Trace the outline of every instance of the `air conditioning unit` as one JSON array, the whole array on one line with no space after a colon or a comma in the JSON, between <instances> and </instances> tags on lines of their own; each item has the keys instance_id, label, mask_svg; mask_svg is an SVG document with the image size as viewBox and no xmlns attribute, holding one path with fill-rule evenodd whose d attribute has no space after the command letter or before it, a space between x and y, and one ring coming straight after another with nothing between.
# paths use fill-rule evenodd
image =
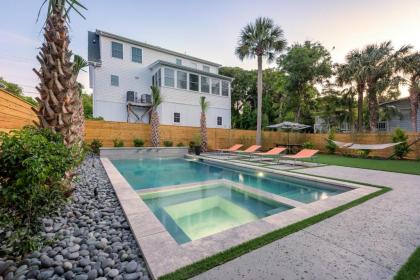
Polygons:
<instances>
[{"instance_id":1,"label":"air conditioning unit","mask_svg":"<svg viewBox=\"0 0 420 280\"><path fill-rule=\"evenodd\" d=\"M127 91L127 102L131 102L136 103L137 101L137 92L133 91Z\"/></svg>"},{"instance_id":2,"label":"air conditioning unit","mask_svg":"<svg viewBox=\"0 0 420 280\"><path fill-rule=\"evenodd\" d=\"M141 101L139 102L144 103L148 103L148 104L152 103L152 99L150 94L142 94L141 97Z\"/></svg>"}]
</instances>

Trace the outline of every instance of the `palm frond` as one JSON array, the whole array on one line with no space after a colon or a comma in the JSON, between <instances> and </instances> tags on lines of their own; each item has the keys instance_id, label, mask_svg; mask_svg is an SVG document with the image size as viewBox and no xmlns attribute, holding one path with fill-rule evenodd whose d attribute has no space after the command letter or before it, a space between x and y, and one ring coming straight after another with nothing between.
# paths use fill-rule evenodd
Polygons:
<instances>
[{"instance_id":1,"label":"palm frond","mask_svg":"<svg viewBox=\"0 0 420 280\"><path fill-rule=\"evenodd\" d=\"M206 101L206 97L205 96L201 96L200 99L200 104L201 110L202 112L206 112L208 108L210 103L208 102L210 101Z\"/></svg>"},{"instance_id":2,"label":"palm frond","mask_svg":"<svg viewBox=\"0 0 420 280\"><path fill-rule=\"evenodd\" d=\"M152 103L154 108L156 109L163 101L163 99L161 95L159 87L155 86L151 86L152 96Z\"/></svg>"},{"instance_id":3,"label":"palm frond","mask_svg":"<svg viewBox=\"0 0 420 280\"><path fill-rule=\"evenodd\" d=\"M82 69L88 66L88 62L82 57L78 55L74 55L73 62L73 69L72 69L74 74L77 75L81 71L79 70L86 71Z\"/></svg>"}]
</instances>

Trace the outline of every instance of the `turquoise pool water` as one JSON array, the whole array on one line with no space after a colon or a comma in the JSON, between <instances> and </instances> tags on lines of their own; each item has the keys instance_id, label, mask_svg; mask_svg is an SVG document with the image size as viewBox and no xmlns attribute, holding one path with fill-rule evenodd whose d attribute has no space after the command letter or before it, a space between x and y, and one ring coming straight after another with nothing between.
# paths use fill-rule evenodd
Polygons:
<instances>
[{"instance_id":1,"label":"turquoise pool water","mask_svg":"<svg viewBox=\"0 0 420 280\"><path fill-rule=\"evenodd\" d=\"M138 190L165 186L208 181L208 180L225 179L241 183L245 185L279 195L305 203L308 203L322 199L347 191L347 189L341 188L336 188L329 185L311 181L298 179L287 176L272 176L259 172L245 172L240 170L230 169L223 167L198 161L191 161L184 159L179 158L175 159L152 159L130 160L113 160L112 162L134 189Z\"/></svg>"},{"instance_id":2,"label":"turquoise pool water","mask_svg":"<svg viewBox=\"0 0 420 280\"><path fill-rule=\"evenodd\" d=\"M154 192L140 195L144 201L160 221L175 240L180 244L208 236L270 215L290 209L291 207L282 204L244 191L235 189L227 184L218 184L216 185L195 187L190 189L166 191L162 192Z\"/></svg>"}]
</instances>

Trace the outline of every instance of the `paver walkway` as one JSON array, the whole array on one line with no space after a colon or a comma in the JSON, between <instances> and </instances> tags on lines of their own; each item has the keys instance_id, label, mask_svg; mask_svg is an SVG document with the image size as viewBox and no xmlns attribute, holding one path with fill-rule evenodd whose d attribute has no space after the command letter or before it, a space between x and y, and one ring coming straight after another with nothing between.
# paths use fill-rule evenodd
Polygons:
<instances>
[{"instance_id":1,"label":"paver walkway","mask_svg":"<svg viewBox=\"0 0 420 280\"><path fill-rule=\"evenodd\" d=\"M301 173L332 177L387 186L394 188L390 192L375 198L326 220L249 253L195 277L195 279L342 279L391 279L401 266L420 243L420 176L361 169L335 166L322 167L299 170Z\"/></svg>"}]
</instances>

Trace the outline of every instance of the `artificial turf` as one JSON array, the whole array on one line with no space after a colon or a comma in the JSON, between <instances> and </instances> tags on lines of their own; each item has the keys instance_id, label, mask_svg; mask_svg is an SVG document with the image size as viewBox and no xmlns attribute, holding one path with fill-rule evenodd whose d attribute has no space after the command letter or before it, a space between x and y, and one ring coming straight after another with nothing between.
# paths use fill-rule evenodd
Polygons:
<instances>
[{"instance_id":1,"label":"artificial turf","mask_svg":"<svg viewBox=\"0 0 420 280\"><path fill-rule=\"evenodd\" d=\"M164 280L187 279L204 272L212 268L227 262L238 257L284 237L294 233L323 220L331 217L357 205L391 190L389 187L374 186L382 189L350 202L346 204L311 217L296 223L274 231L226 250L187 266L179 269L173 272L158 278L160 280Z\"/></svg>"},{"instance_id":2,"label":"artificial turf","mask_svg":"<svg viewBox=\"0 0 420 280\"><path fill-rule=\"evenodd\" d=\"M403 173L409 174L420 175L420 160L402 160L380 159L360 158L338 155L318 154L314 160L314 162L324 164L360 168L378 170L385 171Z\"/></svg>"},{"instance_id":3,"label":"artificial turf","mask_svg":"<svg viewBox=\"0 0 420 280\"><path fill-rule=\"evenodd\" d=\"M410 257L406 263L402 266L396 275L395 274L394 280L416 280L420 279L420 248L419 246Z\"/></svg>"}]
</instances>

